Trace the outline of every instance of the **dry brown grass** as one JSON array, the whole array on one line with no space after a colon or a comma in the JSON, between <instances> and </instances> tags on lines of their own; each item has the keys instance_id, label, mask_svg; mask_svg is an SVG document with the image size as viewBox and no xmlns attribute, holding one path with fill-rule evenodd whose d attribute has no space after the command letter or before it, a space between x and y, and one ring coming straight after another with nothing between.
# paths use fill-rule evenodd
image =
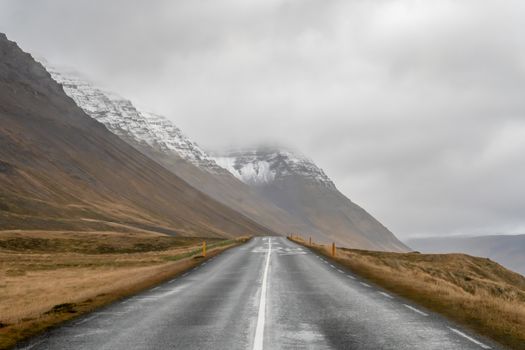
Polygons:
<instances>
[{"instance_id":1,"label":"dry brown grass","mask_svg":"<svg viewBox=\"0 0 525 350\"><path fill-rule=\"evenodd\" d=\"M159 283L176 275L194 266L203 260L200 256L201 239L193 238L177 238L149 233L132 235L119 233L30 232L4 231L0 233L0 327L0 348L8 348L23 339L36 334L52 326ZM207 256L210 257L241 241L223 241L215 239L208 241L209 250Z\"/></svg>"},{"instance_id":2,"label":"dry brown grass","mask_svg":"<svg viewBox=\"0 0 525 350\"><path fill-rule=\"evenodd\" d=\"M314 244L311 248L335 260L361 276L399 295L412 300L420 304L497 341L502 344L514 349L525 349L525 277L504 268L500 265L488 259L459 254L392 253L338 248L336 257L332 257L328 247ZM305 241L293 238L299 243L308 246Z\"/></svg>"}]
</instances>

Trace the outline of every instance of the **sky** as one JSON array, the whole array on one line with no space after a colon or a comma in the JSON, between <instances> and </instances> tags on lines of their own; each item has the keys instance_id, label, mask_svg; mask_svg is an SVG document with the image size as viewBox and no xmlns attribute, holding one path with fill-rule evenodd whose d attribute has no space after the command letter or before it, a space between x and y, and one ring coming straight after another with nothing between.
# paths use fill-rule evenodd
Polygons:
<instances>
[{"instance_id":1,"label":"sky","mask_svg":"<svg viewBox=\"0 0 525 350\"><path fill-rule=\"evenodd\" d=\"M322 167L346 196L366 209L402 239L430 236L525 233L525 2L521 0L183 0L142 1L138 0L0 0L0 30L26 50L56 65L69 66L143 107L172 119L184 132L206 149L214 151L276 143L300 150Z\"/></svg>"}]
</instances>

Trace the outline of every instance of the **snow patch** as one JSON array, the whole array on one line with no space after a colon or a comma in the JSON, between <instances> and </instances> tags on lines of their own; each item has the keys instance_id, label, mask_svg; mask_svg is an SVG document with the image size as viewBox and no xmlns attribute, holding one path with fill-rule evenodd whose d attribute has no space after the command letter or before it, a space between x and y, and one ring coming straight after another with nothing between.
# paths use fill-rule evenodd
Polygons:
<instances>
[{"instance_id":1,"label":"snow patch","mask_svg":"<svg viewBox=\"0 0 525 350\"><path fill-rule=\"evenodd\" d=\"M167 154L174 153L189 162L210 173L223 173L224 169L218 166L215 161L168 119L160 115L138 109L128 100L115 93L100 89L77 73L70 71L61 71L51 66L47 66L48 71L56 81L62 85L66 94L72 98L78 106L84 110L88 115L102 123L113 133L126 140L133 140L140 144L145 144L159 151Z\"/></svg>"},{"instance_id":2,"label":"snow patch","mask_svg":"<svg viewBox=\"0 0 525 350\"><path fill-rule=\"evenodd\" d=\"M255 151L242 151L232 152L227 155L214 157L214 159L217 163L243 182L252 185L256 185L269 184L275 181L291 176L298 176L323 186L335 189L335 186L325 173L309 159L301 155L289 151L277 150L259 150Z\"/></svg>"}]
</instances>

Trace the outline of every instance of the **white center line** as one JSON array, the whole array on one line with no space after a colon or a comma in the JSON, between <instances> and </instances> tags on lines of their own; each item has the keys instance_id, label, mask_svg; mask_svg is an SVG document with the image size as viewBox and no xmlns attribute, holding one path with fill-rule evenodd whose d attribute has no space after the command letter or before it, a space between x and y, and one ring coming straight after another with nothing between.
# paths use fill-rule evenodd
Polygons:
<instances>
[{"instance_id":1,"label":"white center line","mask_svg":"<svg viewBox=\"0 0 525 350\"><path fill-rule=\"evenodd\" d=\"M266 262L263 277L261 289L260 303L259 306L257 324L256 329L253 346L253 350L262 350L263 348L265 321L266 297L267 281L267 277L269 268L271 249L271 237L268 241L268 248Z\"/></svg>"},{"instance_id":2,"label":"white center line","mask_svg":"<svg viewBox=\"0 0 525 350\"><path fill-rule=\"evenodd\" d=\"M419 310L409 305L405 304L403 304L404 306L413 311L423 316L428 316L428 314L426 314L426 313Z\"/></svg>"},{"instance_id":3,"label":"white center line","mask_svg":"<svg viewBox=\"0 0 525 350\"><path fill-rule=\"evenodd\" d=\"M381 294L386 297L390 299L393 299L393 297L387 293L383 292L378 292Z\"/></svg>"},{"instance_id":4,"label":"white center line","mask_svg":"<svg viewBox=\"0 0 525 350\"><path fill-rule=\"evenodd\" d=\"M482 348L485 349L491 349L491 347L475 339L460 331L456 329L451 327L446 327L448 328L453 332L476 344Z\"/></svg>"}]
</instances>

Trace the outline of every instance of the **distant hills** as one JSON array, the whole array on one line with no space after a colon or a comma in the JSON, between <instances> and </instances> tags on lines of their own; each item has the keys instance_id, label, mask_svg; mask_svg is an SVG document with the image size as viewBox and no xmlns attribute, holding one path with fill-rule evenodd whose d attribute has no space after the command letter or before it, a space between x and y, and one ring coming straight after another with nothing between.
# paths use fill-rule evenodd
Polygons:
<instances>
[{"instance_id":1,"label":"distant hills","mask_svg":"<svg viewBox=\"0 0 525 350\"><path fill-rule=\"evenodd\" d=\"M165 117L141 110L130 101L114 93L103 90L74 71L54 67L48 63L44 63L55 80L63 86L66 93L88 114L142 153L155 160L194 187L233 209L280 234L299 233L325 243L334 241L341 245L358 248L403 251L408 250L393 234L365 211L349 200L337 190L335 184L310 160L286 150L270 150L266 149L211 156L190 139L172 122Z\"/></svg>"},{"instance_id":2,"label":"distant hills","mask_svg":"<svg viewBox=\"0 0 525 350\"><path fill-rule=\"evenodd\" d=\"M414 249L426 253L464 253L476 256L489 258L514 271L520 273L525 276L525 234L520 235L499 235L468 237L436 237L415 239L407 240L406 243Z\"/></svg>"}]
</instances>

